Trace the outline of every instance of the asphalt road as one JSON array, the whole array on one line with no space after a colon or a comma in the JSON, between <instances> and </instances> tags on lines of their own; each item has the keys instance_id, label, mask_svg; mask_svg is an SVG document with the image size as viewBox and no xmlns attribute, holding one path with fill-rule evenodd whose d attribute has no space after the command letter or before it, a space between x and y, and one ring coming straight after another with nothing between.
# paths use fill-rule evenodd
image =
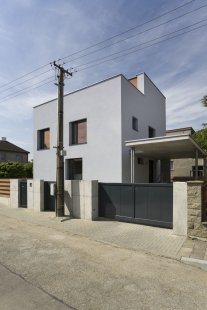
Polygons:
<instances>
[{"instance_id":1,"label":"asphalt road","mask_svg":"<svg viewBox=\"0 0 207 310\"><path fill-rule=\"evenodd\" d=\"M187 265L171 259L150 255L140 252L121 248L113 245L95 241L77 235L73 235L61 228L60 222L60 229L49 227L46 221L38 223L27 222L26 220L17 219L1 214L0 221L0 309L6 310L33 309L82 309L86 310L137 309L159 309L193 310L206 309L207 301L207 273L198 268Z\"/></svg>"}]
</instances>

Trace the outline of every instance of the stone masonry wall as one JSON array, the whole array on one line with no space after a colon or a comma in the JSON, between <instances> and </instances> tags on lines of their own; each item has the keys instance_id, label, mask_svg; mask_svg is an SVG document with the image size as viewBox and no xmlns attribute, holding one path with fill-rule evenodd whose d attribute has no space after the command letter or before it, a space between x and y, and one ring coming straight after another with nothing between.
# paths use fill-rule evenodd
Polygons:
<instances>
[{"instance_id":1,"label":"stone masonry wall","mask_svg":"<svg viewBox=\"0 0 207 310\"><path fill-rule=\"evenodd\" d=\"M187 204L188 208L187 217L187 221L188 225L187 226L187 230L188 236L193 236L203 238L207 238L207 226L202 223L202 218L201 220L202 214L202 188L203 182L201 181L190 181L188 182L187 183Z\"/></svg>"}]
</instances>

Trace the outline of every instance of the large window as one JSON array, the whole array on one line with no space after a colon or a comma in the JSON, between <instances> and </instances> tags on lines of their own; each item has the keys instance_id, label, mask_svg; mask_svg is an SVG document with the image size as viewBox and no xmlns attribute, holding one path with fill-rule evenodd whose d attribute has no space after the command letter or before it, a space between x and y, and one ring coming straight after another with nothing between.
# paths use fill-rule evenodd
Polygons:
<instances>
[{"instance_id":1,"label":"large window","mask_svg":"<svg viewBox=\"0 0 207 310\"><path fill-rule=\"evenodd\" d=\"M75 121L70 123L70 144L73 145L78 144L82 144L87 143L87 121L86 119L82 119L82 120Z\"/></svg>"},{"instance_id":2,"label":"large window","mask_svg":"<svg viewBox=\"0 0 207 310\"><path fill-rule=\"evenodd\" d=\"M45 128L47 129L38 130L37 135L37 149L40 150L49 149L50 147L50 130L49 128Z\"/></svg>"},{"instance_id":3,"label":"large window","mask_svg":"<svg viewBox=\"0 0 207 310\"><path fill-rule=\"evenodd\" d=\"M82 180L82 158L78 158L74 159L69 159L69 164L68 166L69 170L68 177L69 175L69 180Z\"/></svg>"}]
</instances>

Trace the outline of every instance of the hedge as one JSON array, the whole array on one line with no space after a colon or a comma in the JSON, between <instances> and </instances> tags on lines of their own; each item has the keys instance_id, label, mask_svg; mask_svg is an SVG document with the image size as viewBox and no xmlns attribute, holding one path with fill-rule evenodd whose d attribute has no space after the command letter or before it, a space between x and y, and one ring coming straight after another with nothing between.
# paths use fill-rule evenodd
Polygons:
<instances>
[{"instance_id":1,"label":"hedge","mask_svg":"<svg viewBox=\"0 0 207 310\"><path fill-rule=\"evenodd\" d=\"M32 178L33 176L33 163L31 162L26 163L12 162L3 162L1 163L0 164L0 178Z\"/></svg>"}]
</instances>

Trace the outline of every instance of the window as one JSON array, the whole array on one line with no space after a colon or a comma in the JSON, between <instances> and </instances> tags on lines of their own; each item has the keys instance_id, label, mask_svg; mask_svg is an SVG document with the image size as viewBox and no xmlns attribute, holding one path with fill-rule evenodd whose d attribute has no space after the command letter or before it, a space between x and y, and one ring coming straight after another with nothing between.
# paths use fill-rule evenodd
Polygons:
<instances>
[{"instance_id":1,"label":"window","mask_svg":"<svg viewBox=\"0 0 207 310\"><path fill-rule=\"evenodd\" d=\"M132 119L132 129L136 131L138 131L138 119L137 118L133 116Z\"/></svg>"},{"instance_id":2,"label":"window","mask_svg":"<svg viewBox=\"0 0 207 310\"><path fill-rule=\"evenodd\" d=\"M151 138L155 137L155 129L149 126L148 129L148 137Z\"/></svg>"},{"instance_id":3,"label":"window","mask_svg":"<svg viewBox=\"0 0 207 310\"><path fill-rule=\"evenodd\" d=\"M82 119L82 120L75 121L70 123L70 144L73 145L78 144L82 144L87 143L87 121L86 119Z\"/></svg>"},{"instance_id":4,"label":"window","mask_svg":"<svg viewBox=\"0 0 207 310\"><path fill-rule=\"evenodd\" d=\"M6 153L4 152L0 152L0 161L5 161L6 159Z\"/></svg>"},{"instance_id":5,"label":"window","mask_svg":"<svg viewBox=\"0 0 207 310\"><path fill-rule=\"evenodd\" d=\"M69 166L68 164L69 171L68 176L69 174L69 180L82 180L82 158L78 158L74 159L69 159Z\"/></svg>"},{"instance_id":6,"label":"window","mask_svg":"<svg viewBox=\"0 0 207 310\"><path fill-rule=\"evenodd\" d=\"M198 166L198 176L203 176L204 174L203 166ZM196 166L192 166L192 172L194 178L196 175Z\"/></svg>"},{"instance_id":7,"label":"window","mask_svg":"<svg viewBox=\"0 0 207 310\"><path fill-rule=\"evenodd\" d=\"M144 159L139 157L137 159L137 164L140 165L144 165Z\"/></svg>"},{"instance_id":8,"label":"window","mask_svg":"<svg viewBox=\"0 0 207 310\"><path fill-rule=\"evenodd\" d=\"M37 148L38 150L42 150L49 149L50 147L50 130L49 128L45 128L47 129L38 130L37 135Z\"/></svg>"},{"instance_id":9,"label":"window","mask_svg":"<svg viewBox=\"0 0 207 310\"><path fill-rule=\"evenodd\" d=\"M16 157L16 161L21 162L23 162L23 155L17 154Z\"/></svg>"},{"instance_id":10,"label":"window","mask_svg":"<svg viewBox=\"0 0 207 310\"><path fill-rule=\"evenodd\" d=\"M174 170L174 161L170 161L170 169L171 171Z\"/></svg>"}]
</instances>

